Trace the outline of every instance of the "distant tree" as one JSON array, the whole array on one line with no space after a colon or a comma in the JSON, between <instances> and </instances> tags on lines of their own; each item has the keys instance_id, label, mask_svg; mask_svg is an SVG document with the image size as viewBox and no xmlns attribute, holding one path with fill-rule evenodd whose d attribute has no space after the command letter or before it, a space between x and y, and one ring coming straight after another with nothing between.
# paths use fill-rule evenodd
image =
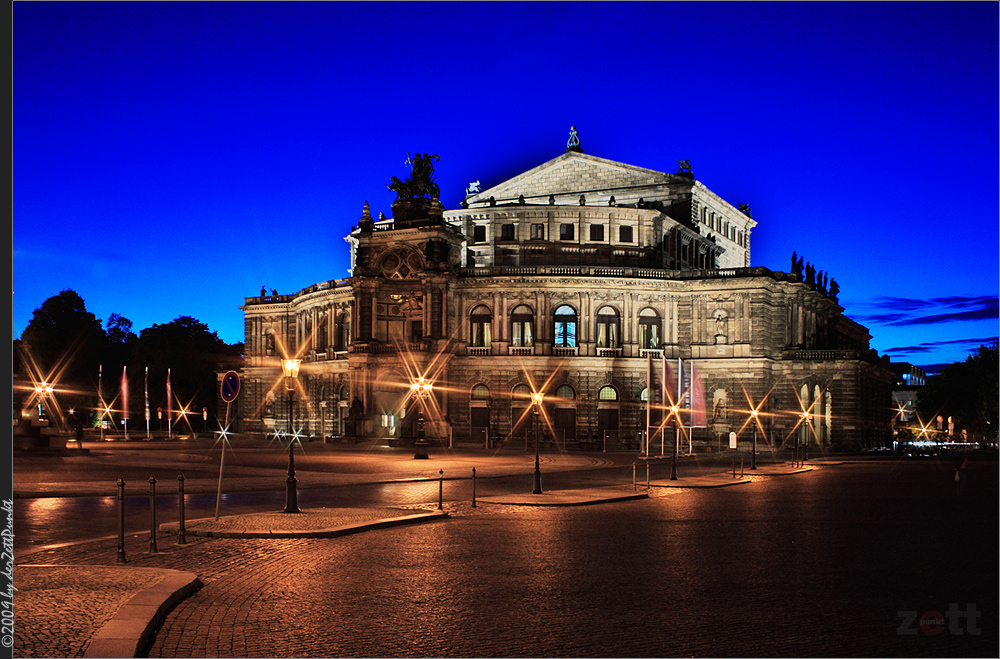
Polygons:
<instances>
[{"instance_id":1,"label":"distant tree","mask_svg":"<svg viewBox=\"0 0 1000 659\"><path fill-rule=\"evenodd\" d=\"M957 430L966 430L971 434L995 438L997 433L998 409L1000 361L998 357L998 343L991 346L981 346L963 362L957 362L946 367L937 375L930 378L925 386L918 391L918 409L926 424L941 415L946 423L949 416L954 418Z\"/></svg>"},{"instance_id":2,"label":"distant tree","mask_svg":"<svg viewBox=\"0 0 1000 659\"><path fill-rule=\"evenodd\" d=\"M138 338L136 334L131 331L132 322L120 314L112 313L105 323L106 339L105 346L101 361L105 373L121 373L122 367L128 365L136 342Z\"/></svg>"},{"instance_id":3,"label":"distant tree","mask_svg":"<svg viewBox=\"0 0 1000 659\"><path fill-rule=\"evenodd\" d=\"M98 368L105 347L106 335L100 321L91 313L87 311L83 300L74 290L66 289L58 294L45 300L40 307L34 310L31 321L21 335L20 344L24 354L40 377L56 380L60 383L82 386L96 383Z\"/></svg>"},{"instance_id":4,"label":"distant tree","mask_svg":"<svg viewBox=\"0 0 1000 659\"><path fill-rule=\"evenodd\" d=\"M202 407L208 408L211 420L215 418L218 397L216 371L238 366L242 355L242 344L230 346L209 330L208 326L189 316L181 316L168 323L155 325L140 332L133 349L129 369L137 394L132 398L140 400L145 369L148 368L150 408L154 411L158 406L167 409L166 388L167 372L170 368L171 389L175 399L172 404L173 410L185 406L200 417ZM191 424L197 430L202 428L201 418Z\"/></svg>"}]
</instances>

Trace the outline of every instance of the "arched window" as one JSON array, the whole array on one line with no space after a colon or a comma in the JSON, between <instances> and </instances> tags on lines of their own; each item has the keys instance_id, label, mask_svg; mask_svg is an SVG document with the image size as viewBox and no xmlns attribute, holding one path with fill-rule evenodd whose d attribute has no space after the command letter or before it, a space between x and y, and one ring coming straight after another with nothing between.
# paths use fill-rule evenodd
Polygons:
<instances>
[{"instance_id":1,"label":"arched window","mask_svg":"<svg viewBox=\"0 0 1000 659\"><path fill-rule=\"evenodd\" d=\"M620 324L618 312L613 308L608 306L604 306L598 310L597 319L597 347L602 348L619 348Z\"/></svg>"},{"instance_id":2,"label":"arched window","mask_svg":"<svg viewBox=\"0 0 1000 659\"><path fill-rule=\"evenodd\" d=\"M644 308L639 315L639 347L642 349L660 349L662 341L662 323L656 311L650 308Z\"/></svg>"},{"instance_id":3,"label":"arched window","mask_svg":"<svg viewBox=\"0 0 1000 659\"><path fill-rule=\"evenodd\" d=\"M612 386L608 385L601 388L598 393L598 400L605 401L618 401L618 391Z\"/></svg>"},{"instance_id":4,"label":"arched window","mask_svg":"<svg viewBox=\"0 0 1000 659\"><path fill-rule=\"evenodd\" d=\"M640 391L639 396L640 403L641 402L647 402L648 400L648 388L644 388Z\"/></svg>"},{"instance_id":5,"label":"arched window","mask_svg":"<svg viewBox=\"0 0 1000 659\"><path fill-rule=\"evenodd\" d=\"M575 400L575 391L572 386L564 384L557 388L555 394L555 398L565 400Z\"/></svg>"},{"instance_id":6,"label":"arched window","mask_svg":"<svg viewBox=\"0 0 1000 659\"><path fill-rule=\"evenodd\" d=\"M479 401L489 400L490 396L490 390L485 384L476 384L471 391L471 399Z\"/></svg>"},{"instance_id":7,"label":"arched window","mask_svg":"<svg viewBox=\"0 0 1000 659\"><path fill-rule=\"evenodd\" d=\"M490 347L491 343L491 314L489 308L483 305L480 305L473 309L470 319L470 346L475 347Z\"/></svg>"},{"instance_id":8,"label":"arched window","mask_svg":"<svg viewBox=\"0 0 1000 659\"><path fill-rule=\"evenodd\" d=\"M531 309L524 305L519 305L512 310L511 317L511 345L515 347L529 347L533 346L533 313Z\"/></svg>"},{"instance_id":9,"label":"arched window","mask_svg":"<svg viewBox=\"0 0 1000 659\"><path fill-rule=\"evenodd\" d=\"M512 391L512 398L530 402L532 399L532 390L527 384L517 384Z\"/></svg>"},{"instance_id":10,"label":"arched window","mask_svg":"<svg viewBox=\"0 0 1000 659\"><path fill-rule=\"evenodd\" d=\"M556 347L576 347L577 343L577 314L575 310L568 305L561 305L555 310L554 315L553 345Z\"/></svg>"}]
</instances>

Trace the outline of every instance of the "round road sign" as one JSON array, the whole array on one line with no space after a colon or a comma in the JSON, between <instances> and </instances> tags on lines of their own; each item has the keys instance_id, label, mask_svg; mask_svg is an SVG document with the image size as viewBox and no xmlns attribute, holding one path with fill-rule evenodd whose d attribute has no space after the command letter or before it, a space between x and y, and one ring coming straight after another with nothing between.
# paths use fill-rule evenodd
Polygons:
<instances>
[{"instance_id":1,"label":"round road sign","mask_svg":"<svg viewBox=\"0 0 1000 659\"><path fill-rule=\"evenodd\" d=\"M240 388L240 379L238 374L234 371L229 371L223 377L221 385L221 395L224 401L228 403L232 402L237 398Z\"/></svg>"}]
</instances>

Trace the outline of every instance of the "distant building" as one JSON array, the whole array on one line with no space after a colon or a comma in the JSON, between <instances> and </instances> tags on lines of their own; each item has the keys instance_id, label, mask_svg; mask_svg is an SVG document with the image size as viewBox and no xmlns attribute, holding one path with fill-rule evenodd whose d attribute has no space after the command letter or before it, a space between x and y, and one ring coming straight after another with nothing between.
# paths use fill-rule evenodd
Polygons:
<instances>
[{"instance_id":1,"label":"distant building","mask_svg":"<svg viewBox=\"0 0 1000 659\"><path fill-rule=\"evenodd\" d=\"M926 372L921 368L905 362L889 364L889 369L894 373L895 377L894 388L918 387L926 384Z\"/></svg>"},{"instance_id":2,"label":"distant building","mask_svg":"<svg viewBox=\"0 0 1000 659\"><path fill-rule=\"evenodd\" d=\"M673 175L588 155L575 143L556 158L482 191L475 181L459 209L445 210L434 195L407 194L419 174L416 163L411 181L394 181L393 218L374 220L367 203L350 235L351 277L318 283L294 294L248 297L244 306L246 352L239 412L243 432L264 432L288 427L288 399L281 376L280 359L295 355L303 361L292 403L295 422L309 433L403 441L416 435L415 410L426 411L426 435L432 439L522 446L532 435L532 392L543 392L542 440L564 450L579 448L637 449L647 425L647 402L651 399L652 444L658 446L661 409L684 393L682 418L691 447L717 447L732 430L748 438L750 401L764 413L762 446L806 442L821 448L848 449L891 438L892 377L869 352L869 331L842 314L835 284L798 259L787 273L751 266L751 235L757 224L747 206L733 207L694 178L686 162ZM415 398L410 389L420 375L434 386L431 399ZM654 384L651 396L646 388L651 370Z\"/></svg>"},{"instance_id":3,"label":"distant building","mask_svg":"<svg viewBox=\"0 0 1000 659\"><path fill-rule=\"evenodd\" d=\"M916 412L919 388L926 384L926 375L923 369L906 362L889 363L887 367L895 376L892 393L892 397L895 411L893 422L894 430L898 430L916 419Z\"/></svg>"}]
</instances>

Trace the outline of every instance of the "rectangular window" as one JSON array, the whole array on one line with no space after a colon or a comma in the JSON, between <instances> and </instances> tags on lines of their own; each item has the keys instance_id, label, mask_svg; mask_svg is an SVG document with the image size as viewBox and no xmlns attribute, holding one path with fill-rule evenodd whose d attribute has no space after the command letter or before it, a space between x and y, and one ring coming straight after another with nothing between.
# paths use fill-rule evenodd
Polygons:
<instances>
[{"instance_id":1,"label":"rectangular window","mask_svg":"<svg viewBox=\"0 0 1000 659\"><path fill-rule=\"evenodd\" d=\"M475 225L473 233L473 242L475 243L486 242L486 225Z\"/></svg>"},{"instance_id":2,"label":"rectangular window","mask_svg":"<svg viewBox=\"0 0 1000 659\"><path fill-rule=\"evenodd\" d=\"M604 225L600 224L594 224L590 226L590 241L604 241Z\"/></svg>"},{"instance_id":3,"label":"rectangular window","mask_svg":"<svg viewBox=\"0 0 1000 659\"><path fill-rule=\"evenodd\" d=\"M564 223L560 225L560 240L575 240L575 225L570 223Z\"/></svg>"},{"instance_id":4,"label":"rectangular window","mask_svg":"<svg viewBox=\"0 0 1000 659\"><path fill-rule=\"evenodd\" d=\"M501 227L501 239L511 241L515 240L515 224L503 224Z\"/></svg>"},{"instance_id":5,"label":"rectangular window","mask_svg":"<svg viewBox=\"0 0 1000 659\"><path fill-rule=\"evenodd\" d=\"M532 326L530 321L514 321L512 325L512 345L515 347L529 347L533 345L532 330Z\"/></svg>"},{"instance_id":6,"label":"rectangular window","mask_svg":"<svg viewBox=\"0 0 1000 659\"><path fill-rule=\"evenodd\" d=\"M633 243L633 227L624 225L620 227L619 242L626 243Z\"/></svg>"},{"instance_id":7,"label":"rectangular window","mask_svg":"<svg viewBox=\"0 0 1000 659\"><path fill-rule=\"evenodd\" d=\"M545 224L531 224L530 235L530 239L535 240L545 240Z\"/></svg>"}]
</instances>

